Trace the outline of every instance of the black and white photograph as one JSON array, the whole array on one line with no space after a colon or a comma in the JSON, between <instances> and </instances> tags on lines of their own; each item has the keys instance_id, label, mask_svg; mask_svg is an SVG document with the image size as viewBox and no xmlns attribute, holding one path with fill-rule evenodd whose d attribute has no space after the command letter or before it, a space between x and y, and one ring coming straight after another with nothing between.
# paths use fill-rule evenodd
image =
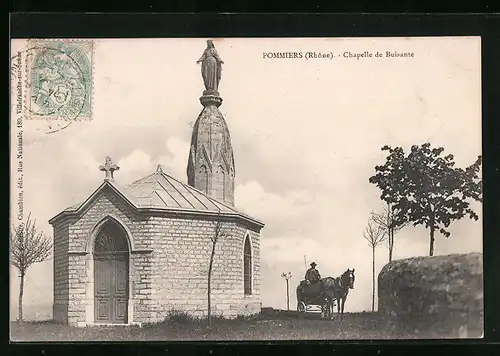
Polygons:
<instances>
[{"instance_id":1,"label":"black and white photograph","mask_svg":"<svg viewBox=\"0 0 500 356\"><path fill-rule=\"evenodd\" d=\"M31 38L11 40L10 201L10 341L119 341L459 339L484 337L481 109L481 37L216 38Z\"/></svg>"}]
</instances>

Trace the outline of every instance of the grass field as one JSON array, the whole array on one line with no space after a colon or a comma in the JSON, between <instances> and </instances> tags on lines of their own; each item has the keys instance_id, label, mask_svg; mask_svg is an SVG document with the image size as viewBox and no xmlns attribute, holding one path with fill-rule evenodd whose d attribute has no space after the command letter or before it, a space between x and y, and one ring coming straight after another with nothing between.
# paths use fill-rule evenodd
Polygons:
<instances>
[{"instance_id":1,"label":"grass field","mask_svg":"<svg viewBox=\"0 0 500 356\"><path fill-rule=\"evenodd\" d=\"M345 313L343 320L321 320L318 315L309 315L300 319L295 312L270 310L254 318L230 320L214 319L211 329L206 326L206 321L194 320L182 315L175 315L160 323L138 326L104 327L95 326L83 328L74 328L48 321L37 322L11 323L11 341L146 341L189 340L325 340L360 339L425 338L442 338L457 337L457 335L447 335L435 330L428 330L424 333L411 334L394 331L390 332L384 325L384 320L376 313Z\"/></svg>"}]
</instances>

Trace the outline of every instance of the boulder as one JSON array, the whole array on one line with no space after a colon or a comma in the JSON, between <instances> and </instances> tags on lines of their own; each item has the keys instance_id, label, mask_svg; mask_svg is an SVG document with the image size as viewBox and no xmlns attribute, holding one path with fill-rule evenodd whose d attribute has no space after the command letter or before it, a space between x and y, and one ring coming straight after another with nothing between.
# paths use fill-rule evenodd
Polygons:
<instances>
[{"instance_id":1,"label":"boulder","mask_svg":"<svg viewBox=\"0 0 500 356\"><path fill-rule=\"evenodd\" d=\"M378 276L378 310L395 332L417 337L421 334L428 338L430 332L434 332L433 337L480 337L483 332L483 264L482 254L476 253L429 257L417 257L393 261L384 266Z\"/></svg>"}]
</instances>

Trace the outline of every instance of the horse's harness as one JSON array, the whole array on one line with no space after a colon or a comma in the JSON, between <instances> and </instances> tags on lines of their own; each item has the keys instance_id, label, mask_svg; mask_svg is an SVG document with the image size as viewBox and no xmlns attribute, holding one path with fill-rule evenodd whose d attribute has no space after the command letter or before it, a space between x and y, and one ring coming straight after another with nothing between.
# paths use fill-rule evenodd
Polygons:
<instances>
[{"instance_id":1,"label":"horse's harness","mask_svg":"<svg viewBox=\"0 0 500 356\"><path fill-rule=\"evenodd\" d=\"M338 282L341 289L341 290L345 290L347 289L348 291L348 287L346 288L347 287L343 285L343 277L345 275L343 275L339 277L338 278L339 282ZM344 295L340 296L343 297L344 297ZM337 299L336 297L335 299Z\"/></svg>"},{"instance_id":2,"label":"horse's harness","mask_svg":"<svg viewBox=\"0 0 500 356\"><path fill-rule=\"evenodd\" d=\"M342 275L339 279L339 287L340 285L341 289L345 290L348 290L349 287L347 285L347 289L346 286L343 285L343 278L341 277L343 277Z\"/></svg>"}]
</instances>

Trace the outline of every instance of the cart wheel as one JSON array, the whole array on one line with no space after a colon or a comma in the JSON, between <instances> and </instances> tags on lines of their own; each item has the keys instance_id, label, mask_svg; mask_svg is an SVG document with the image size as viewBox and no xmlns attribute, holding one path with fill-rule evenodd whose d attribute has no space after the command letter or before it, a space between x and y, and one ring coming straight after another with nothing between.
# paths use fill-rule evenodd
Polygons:
<instances>
[{"instance_id":1,"label":"cart wheel","mask_svg":"<svg viewBox=\"0 0 500 356\"><path fill-rule=\"evenodd\" d=\"M297 310L299 314L301 317L305 314L306 314L306 306L304 302L300 301L297 304Z\"/></svg>"}]
</instances>

